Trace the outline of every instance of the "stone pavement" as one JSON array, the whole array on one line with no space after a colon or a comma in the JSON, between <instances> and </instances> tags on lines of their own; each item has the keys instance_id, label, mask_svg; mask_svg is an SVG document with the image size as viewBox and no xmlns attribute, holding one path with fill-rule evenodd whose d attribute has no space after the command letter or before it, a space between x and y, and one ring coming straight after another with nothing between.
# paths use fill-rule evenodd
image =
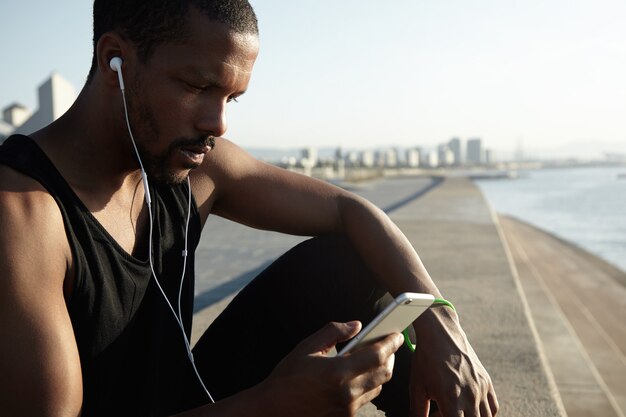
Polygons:
<instances>
[{"instance_id":1,"label":"stone pavement","mask_svg":"<svg viewBox=\"0 0 626 417\"><path fill-rule=\"evenodd\" d=\"M405 191L404 195L392 199L406 203L400 207L392 201L377 203L382 207L392 207L391 217L411 241L445 296L454 302L459 312L465 331L492 377L498 393L502 416L536 417L564 415L555 385L547 366L527 304L520 290L520 284L512 264L495 217L479 190L469 180L462 178L449 178L417 200L408 199L421 187L431 184L428 179L389 179L377 185L386 192L395 186ZM264 233L267 237L247 238L246 232L235 230L233 240L225 225L216 225L205 232L205 237L213 243L203 241L197 264L199 279L199 299L205 308L198 309L194 317L194 340L221 310L239 286L244 284L257 269L301 239ZM218 263L231 264L240 269L228 278L211 280L211 274L218 275ZM370 407L358 414L363 417L381 414ZM376 184L355 191L375 195ZM409 181L423 181L419 187ZM251 244L244 248L242 241ZM231 280L238 283L229 287ZM406 185L412 190L406 193Z\"/></svg>"}]
</instances>

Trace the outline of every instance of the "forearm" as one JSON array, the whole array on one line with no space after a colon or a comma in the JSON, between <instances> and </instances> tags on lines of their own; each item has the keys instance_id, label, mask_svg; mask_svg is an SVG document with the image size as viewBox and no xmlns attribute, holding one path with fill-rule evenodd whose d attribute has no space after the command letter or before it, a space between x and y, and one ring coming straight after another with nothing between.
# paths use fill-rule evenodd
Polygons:
<instances>
[{"instance_id":1,"label":"forearm","mask_svg":"<svg viewBox=\"0 0 626 417\"><path fill-rule=\"evenodd\" d=\"M380 281L383 286L394 296L404 292L415 292L432 294L436 297L442 297L441 293L432 279L412 245L403 233L391 220L386 214L372 204L360 198L347 198L342 200L340 208L343 232L353 244L368 267ZM447 337L441 328L454 328L460 330L458 326L458 317L453 310L445 308L429 309L420 319L415 321L414 325L418 334L441 337Z\"/></svg>"}]
</instances>

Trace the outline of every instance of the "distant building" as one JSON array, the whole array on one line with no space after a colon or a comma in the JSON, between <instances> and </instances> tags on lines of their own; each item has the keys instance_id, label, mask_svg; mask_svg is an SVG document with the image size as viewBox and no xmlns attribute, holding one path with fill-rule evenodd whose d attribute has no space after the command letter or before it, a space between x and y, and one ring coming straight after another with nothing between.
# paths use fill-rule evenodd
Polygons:
<instances>
[{"instance_id":1,"label":"distant building","mask_svg":"<svg viewBox=\"0 0 626 417\"><path fill-rule=\"evenodd\" d=\"M7 123L2 120L0 120L0 144L13 132L14 128L11 124Z\"/></svg>"},{"instance_id":2,"label":"distant building","mask_svg":"<svg viewBox=\"0 0 626 417\"><path fill-rule=\"evenodd\" d=\"M6 107L3 111L3 119L7 124L11 125L15 128L20 126L32 116L32 112L25 106L21 104L16 102Z\"/></svg>"},{"instance_id":3,"label":"distant building","mask_svg":"<svg viewBox=\"0 0 626 417\"><path fill-rule=\"evenodd\" d=\"M466 158L468 163L473 164L479 165L484 163L483 151L482 146L482 139L477 138L467 140L467 156Z\"/></svg>"},{"instance_id":4,"label":"distant building","mask_svg":"<svg viewBox=\"0 0 626 417\"><path fill-rule=\"evenodd\" d=\"M366 150L361 153L360 158L360 159L362 166L367 167L373 167L375 163L375 155L373 151L369 150Z\"/></svg>"},{"instance_id":5,"label":"distant building","mask_svg":"<svg viewBox=\"0 0 626 417\"><path fill-rule=\"evenodd\" d=\"M426 167L435 168L439 166L439 162L438 153L435 149L430 151L423 154L423 162Z\"/></svg>"},{"instance_id":6,"label":"distant building","mask_svg":"<svg viewBox=\"0 0 626 417\"><path fill-rule=\"evenodd\" d=\"M361 165L360 164L359 154L358 152L353 150L354 151L349 151L347 155L345 156L346 164L346 165L352 167Z\"/></svg>"},{"instance_id":7,"label":"distant building","mask_svg":"<svg viewBox=\"0 0 626 417\"><path fill-rule=\"evenodd\" d=\"M302 165L306 167L313 167L317 166L318 162L318 152L317 148L309 147L302 150L301 155L302 159L301 160Z\"/></svg>"},{"instance_id":8,"label":"distant building","mask_svg":"<svg viewBox=\"0 0 626 417\"><path fill-rule=\"evenodd\" d=\"M334 157L336 161L343 160L344 158L343 151L341 147L337 147L335 150L335 152Z\"/></svg>"},{"instance_id":9,"label":"distant building","mask_svg":"<svg viewBox=\"0 0 626 417\"><path fill-rule=\"evenodd\" d=\"M386 167L393 168L398 166L399 160L398 156L398 152L396 149L392 148L393 149L388 149L384 151L383 156L384 154L384 166Z\"/></svg>"},{"instance_id":10,"label":"distant building","mask_svg":"<svg viewBox=\"0 0 626 417\"><path fill-rule=\"evenodd\" d=\"M438 162L440 166L450 166L454 165L455 159L453 151L449 148L447 144L439 145L437 153L438 153Z\"/></svg>"},{"instance_id":11,"label":"distant building","mask_svg":"<svg viewBox=\"0 0 626 417\"><path fill-rule=\"evenodd\" d=\"M494 163L493 157L493 153L491 149L485 149L484 154L484 163L488 165Z\"/></svg>"},{"instance_id":12,"label":"distant building","mask_svg":"<svg viewBox=\"0 0 626 417\"><path fill-rule=\"evenodd\" d=\"M405 153L406 164L408 167L415 168L419 167L420 163L420 153L418 149L412 148L414 149L407 149Z\"/></svg>"},{"instance_id":13,"label":"distant building","mask_svg":"<svg viewBox=\"0 0 626 417\"><path fill-rule=\"evenodd\" d=\"M448 147L453 154L454 158L454 160L453 165L458 166L463 164L462 145L461 140L458 138L453 138L448 142Z\"/></svg>"},{"instance_id":14,"label":"distant building","mask_svg":"<svg viewBox=\"0 0 626 417\"><path fill-rule=\"evenodd\" d=\"M67 111L76 99L76 92L73 86L66 80L57 73L53 72L48 80L38 87L38 102L39 108L33 113L26 107L17 103L12 104L3 109L2 115L4 119L0 125L0 143L4 141L10 134L30 134L42 128L51 123Z\"/></svg>"}]
</instances>

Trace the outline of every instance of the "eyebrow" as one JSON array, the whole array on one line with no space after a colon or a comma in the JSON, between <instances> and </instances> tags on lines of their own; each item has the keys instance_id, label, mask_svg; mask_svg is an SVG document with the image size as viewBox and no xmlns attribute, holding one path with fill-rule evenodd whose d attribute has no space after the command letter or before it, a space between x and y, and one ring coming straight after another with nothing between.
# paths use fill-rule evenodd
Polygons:
<instances>
[{"instance_id":1,"label":"eyebrow","mask_svg":"<svg viewBox=\"0 0 626 417\"><path fill-rule=\"evenodd\" d=\"M203 71L196 67L192 67L186 68L183 72L185 75L193 77L198 80L201 80L201 83L207 86L219 88L226 89L226 86L212 72L207 72ZM246 90L241 90L233 93L231 96L235 97L239 97L244 94L245 94Z\"/></svg>"},{"instance_id":2,"label":"eyebrow","mask_svg":"<svg viewBox=\"0 0 626 417\"><path fill-rule=\"evenodd\" d=\"M213 86L220 87L224 87L220 80L211 72L205 72L197 68L187 68L182 72L186 75L198 80L202 80L203 84L209 84Z\"/></svg>"}]
</instances>

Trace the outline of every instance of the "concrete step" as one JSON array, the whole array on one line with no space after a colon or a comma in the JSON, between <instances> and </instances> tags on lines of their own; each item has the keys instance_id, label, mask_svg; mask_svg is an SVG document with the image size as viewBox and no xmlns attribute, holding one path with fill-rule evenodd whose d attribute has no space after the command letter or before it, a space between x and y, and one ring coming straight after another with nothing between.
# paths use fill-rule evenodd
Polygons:
<instances>
[{"instance_id":1,"label":"concrete step","mask_svg":"<svg viewBox=\"0 0 626 417\"><path fill-rule=\"evenodd\" d=\"M501 217L502 228L513 257L525 295L527 299L549 364L565 408L569 417L623 417L626 410L626 328L626 287L622 284L626 275L612 266L572 245L527 224L508 217Z\"/></svg>"}]
</instances>

